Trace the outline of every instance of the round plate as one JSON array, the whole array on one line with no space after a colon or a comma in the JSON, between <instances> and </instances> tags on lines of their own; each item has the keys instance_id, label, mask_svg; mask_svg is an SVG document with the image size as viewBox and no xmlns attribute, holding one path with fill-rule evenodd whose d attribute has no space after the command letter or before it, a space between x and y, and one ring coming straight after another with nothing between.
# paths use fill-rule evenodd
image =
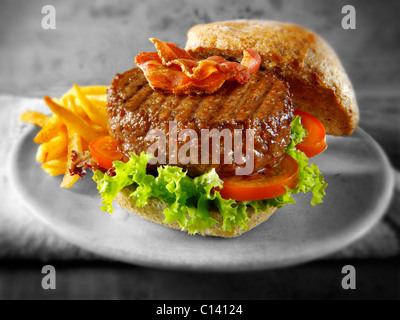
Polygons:
<instances>
[{"instance_id":1,"label":"round plate","mask_svg":"<svg viewBox=\"0 0 400 320\"><path fill-rule=\"evenodd\" d=\"M328 183L324 203L314 207L310 205L311 196L307 194L297 194L296 202L278 210L268 221L236 238L223 238L194 236L156 224L124 211L116 204L112 215L99 210L101 199L97 191L96 185L89 175L69 189L60 189L61 177L52 177L43 172L35 157L37 146L32 140L37 130L33 130L24 135L14 149L12 162L12 181L16 191L34 214L63 237L73 243L97 254L117 260L135 264L156 267L195 270L235 271L274 268L297 264L308 261L333 253L364 235L383 215L389 203L393 188L393 177L387 158L377 143L359 127L351 136L343 137L328 136L328 150L312 159L319 167Z\"/></svg>"}]
</instances>

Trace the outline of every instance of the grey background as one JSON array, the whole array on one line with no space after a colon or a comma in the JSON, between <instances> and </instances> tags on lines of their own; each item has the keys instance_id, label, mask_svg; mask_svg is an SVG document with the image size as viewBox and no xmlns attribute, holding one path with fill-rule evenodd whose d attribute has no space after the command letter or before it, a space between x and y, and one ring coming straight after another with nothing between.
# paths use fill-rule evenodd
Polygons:
<instances>
[{"instance_id":1,"label":"grey background","mask_svg":"<svg viewBox=\"0 0 400 320\"><path fill-rule=\"evenodd\" d=\"M1 86L0 93L31 95L50 94L60 87L69 88L74 81L82 85L97 84L108 84L115 73L124 71L132 67L135 55L142 51L154 51L152 44L146 39L153 37L184 46L186 41L186 31L195 24L231 19L269 19L298 23L315 31L324 37L337 52L350 76L357 92L376 90L378 86L386 91L397 90L400 86L400 25L398 16L400 12L400 2L395 0L373 1L364 0L360 1L349 0L331 1L309 0L222 0L216 1L208 0L196 1L190 0L102 1L50 1L46 0L16 1L1 1L0 20L0 52ZM341 10L345 4L355 5L357 12L357 30L343 30L341 26L342 15ZM56 30L44 30L41 26L42 16L41 7L51 3L56 9Z\"/></svg>"}]
</instances>

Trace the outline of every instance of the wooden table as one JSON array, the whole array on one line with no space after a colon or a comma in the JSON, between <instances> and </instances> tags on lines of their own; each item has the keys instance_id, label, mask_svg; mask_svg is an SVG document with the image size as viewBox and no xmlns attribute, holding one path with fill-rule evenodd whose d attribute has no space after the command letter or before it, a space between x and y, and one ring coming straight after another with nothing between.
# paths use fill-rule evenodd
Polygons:
<instances>
[{"instance_id":1,"label":"wooden table","mask_svg":"<svg viewBox=\"0 0 400 320\"><path fill-rule=\"evenodd\" d=\"M75 83L81 85L108 84L115 73L132 68L135 55L142 51L152 51L152 45L146 38L154 37L184 46L186 39L186 30L195 24L237 18L273 19L301 24L321 34L337 52L353 83L358 99L361 117L360 126L377 140L388 155L393 166L400 170L400 44L400 21L398 17L400 6L398 1L321 1L316 0L276 1L249 0L245 1L187 1L179 0L155 1L52 1L56 14L56 29L43 29L41 9L48 3L40 0L17 2L9 0L3 1L0 13L0 94L35 97L60 95ZM38 284L43 276L40 271L44 261L12 259L0 261L0 298L102 298L157 299L254 298L258 299L279 298L400 298L400 262L398 256L390 259L334 260L315 262L296 267L278 270L233 274L217 273L207 274L150 269L105 261L52 261L58 271L58 290L44 291ZM341 268L347 264L355 265L358 271L358 290L346 291L341 288ZM356 8L356 30L343 30L341 8L349 2Z\"/></svg>"}]
</instances>

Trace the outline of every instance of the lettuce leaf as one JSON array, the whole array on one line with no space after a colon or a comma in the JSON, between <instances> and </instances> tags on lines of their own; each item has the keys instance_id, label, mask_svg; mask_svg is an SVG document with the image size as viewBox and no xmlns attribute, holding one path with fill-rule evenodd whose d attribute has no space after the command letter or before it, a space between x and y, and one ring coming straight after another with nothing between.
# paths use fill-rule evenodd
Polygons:
<instances>
[{"instance_id":1,"label":"lettuce leaf","mask_svg":"<svg viewBox=\"0 0 400 320\"><path fill-rule=\"evenodd\" d=\"M292 121L291 134L291 142L285 151L299 163L300 175L300 181L295 188L276 198L256 201L239 201L223 199L217 189L222 187L223 183L214 169L209 172L195 178L188 177L182 168L174 166L160 166L157 170L157 177L146 173L146 168L151 155L143 153L138 156L131 152L129 161L125 163L118 161L114 161L115 176L111 177L98 170L94 173L93 178L97 183L99 192L102 197L102 204L101 209L109 213L113 212L112 202L115 197L124 187L131 186L133 191L130 195L137 206L145 206L149 198L156 198L163 202L167 207L164 211L166 223L177 221L182 229L187 229L189 233L194 234L210 227L218 222L210 216L210 207L216 206L223 217L222 230L229 231L238 226L246 230L248 221L247 208L251 207L257 212L261 212L271 207L281 208L286 204L295 202L293 195L297 193L310 191L314 194L310 204L315 205L321 203L327 186L319 169L315 164L309 165L307 156L296 149L295 145L303 139L307 134L301 124L300 117L296 115Z\"/></svg>"},{"instance_id":2,"label":"lettuce leaf","mask_svg":"<svg viewBox=\"0 0 400 320\"><path fill-rule=\"evenodd\" d=\"M274 199L270 199L266 201L278 201L278 204L293 203L295 202L291 195L301 192L305 193L310 191L314 194L311 203L314 206L323 202L322 198L324 197L327 185L324 181L324 179L317 165L313 164L314 163L309 164L309 158L304 154L306 153L300 151L295 148L296 144L302 141L306 137L307 133L301 124L301 119L299 116L295 116L292 121L291 132L291 141L285 151L288 154L294 158L298 162L300 178L299 182L294 189L287 189L287 193ZM289 198L293 199L291 203Z\"/></svg>"}]
</instances>

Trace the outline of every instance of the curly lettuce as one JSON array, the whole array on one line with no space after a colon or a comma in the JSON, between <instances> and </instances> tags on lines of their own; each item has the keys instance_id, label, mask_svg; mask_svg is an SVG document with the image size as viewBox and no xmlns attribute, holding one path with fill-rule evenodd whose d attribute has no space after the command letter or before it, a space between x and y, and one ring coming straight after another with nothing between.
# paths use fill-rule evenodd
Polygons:
<instances>
[{"instance_id":1,"label":"curly lettuce","mask_svg":"<svg viewBox=\"0 0 400 320\"><path fill-rule=\"evenodd\" d=\"M294 189L286 188L287 192L276 198L254 201L239 201L223 199L217 190L223 187L223 182L214 170L194 178L189 177L182 168L174 166L161 166L157 168L157 176L147 174L146 168L151 155L144 153L137 155L131 152L129 161L125 163L120 161L114 161L115 176L109 176L98 170L94 173L93 179L97 182L99 192L102 197L102 210L111 213L113 212L112 202L116 195L124 188L130 186L133 190L130 195L136 206L145 206L150 198L157 198L166 205L164 212L165 218L164 222L169 223L174 221L178 222L181 228L192 234L203 231L218 222L210 216L210 207L217 207L223 219L221 228L225 231L230 231L238 226L246 230L248 221L247 208L252 207L256 213L264 211L271 207L281 208L286 204L295 202L293 195L301 192L305 193L311 191L313 196L310 204L315 205L321 203L327 186L319 169L315 164L309 164L307 156L302 152L296 149L294 145L303 140L307 133L301 124L300 116L295 116L292 122L291 131L291 142L285 151L299 163L300 181Z\"/></svg>"}]
</instances>

